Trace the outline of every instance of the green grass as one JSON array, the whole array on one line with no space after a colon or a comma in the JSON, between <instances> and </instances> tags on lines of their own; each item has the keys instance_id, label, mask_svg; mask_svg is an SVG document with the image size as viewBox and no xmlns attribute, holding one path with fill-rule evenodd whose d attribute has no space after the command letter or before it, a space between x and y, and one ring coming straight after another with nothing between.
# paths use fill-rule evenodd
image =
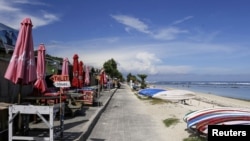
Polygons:
<instances>
[{"instance_id":1,"label":"green grass","mask_svg":"<svg viewBox=\"0 0 250 141\"><path fill-rule=\"evenodd\" d=\"M150 102L150 103L154 105L157 104L161 104L170 103L168 101L160 100L162 99L149 98L151 99Z\"/></svg>"},{"instance_id":2,"label":"green grass","mask_svg":"<svg viewBox=\"0 0 250 141\"><path fill-rule=\"evenodd\" d=\"M169 126L177 124L179 121L179 119L175 118L169 118L164 120L163 119L163 123L164 123L166 127L170 127Z\"/></svg>"},{"instance_id":3,"label":"green grass","mask_svg":"<svg viewBox=\"0 0 250 141\"><path fill-rule=\"evenodd\" d=\"M206 138L204 138L196 136L197 137L189 137L182 140L184 141L206 141Z\"/></svg>"}]
</instances>

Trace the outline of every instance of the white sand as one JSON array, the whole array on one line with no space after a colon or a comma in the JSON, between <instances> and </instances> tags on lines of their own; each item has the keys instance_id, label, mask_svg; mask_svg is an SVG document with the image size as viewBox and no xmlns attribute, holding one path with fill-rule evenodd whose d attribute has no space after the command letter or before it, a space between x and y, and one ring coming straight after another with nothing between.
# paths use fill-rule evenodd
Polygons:
<instances>
[{"instance_id":1,"label":"white sand","mask_svg":"<svg viewBox=\"0 0 250 141\"><path fill-rule=\"evenodd\" d=\"M184 115L191 111L197 110L205 108L218 107L224 106L237 107L250 108L250 102L245 101L241 100L233 99L219 96L201 93L196 93L196 98L187 101L187 105L180 103L181 102L175 103L153 104L146 100L144 101L142 100L145 104L149 113L157 120L163 124L162 128L161 132L166 134L167 140L172 141L181 141L185 138L188 138L191 134L187 131L186 126L187 126L185 122L183 120ZM176 124L169 127L166 127L163 123L163 120L170 118L178 118L180 122Z\"/></svg>"}]
</instances>

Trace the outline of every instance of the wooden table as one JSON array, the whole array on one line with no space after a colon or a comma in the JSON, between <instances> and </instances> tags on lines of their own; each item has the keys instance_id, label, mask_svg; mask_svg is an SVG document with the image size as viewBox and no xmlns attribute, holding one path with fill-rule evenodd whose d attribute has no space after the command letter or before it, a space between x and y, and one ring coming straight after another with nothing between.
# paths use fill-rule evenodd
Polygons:
<instances>
[{"instance_id":1,"label":"wooden table","mask_svg":"<svg viewBox=\"0 0 250 141\"><path fill-rule=\"evenodd\" d=\"M59 103L60 99L60 96L28 96L23 98L24 100L29 102L34 105L43 105L43 102L42 104L41 100L45 100L44 105L53 105ZM33 118L34 122L35 124L37 121L37 117L35 114ZM51 103L48 103L48 100L52 100L55 102Z\"/></svg>"},{"instance_id":2,"label":"wooden table","mask_svg":"<svg viewBox=\"0 0 250 141\"><path fill-rule=\"evenodd\" d=\"M65 94L67 97L67 99L66 99L68 103L67 104L68 107L71 111L72 116L74 116L75 111L77 110L81 110L84 104L83 101L78 100L81 96L82 98L82 94L80 93L65 93Z\"/></svg>"},{"instance_id":3,"label":"wooden table","mask_svg":"<svg viewBox=\"0 0 250 141\"><path fill-rule=\"evenodd\" d=\"M54 102L54 104L59 102L60 100L60 96L26 96L28 97L24 97L23 99L28 101L32 103L30 104L41 105L42 105L41 100L45 100L45 105L49 104L48 101L49 100L53 100Z\"/></svg>"}]
</instances>

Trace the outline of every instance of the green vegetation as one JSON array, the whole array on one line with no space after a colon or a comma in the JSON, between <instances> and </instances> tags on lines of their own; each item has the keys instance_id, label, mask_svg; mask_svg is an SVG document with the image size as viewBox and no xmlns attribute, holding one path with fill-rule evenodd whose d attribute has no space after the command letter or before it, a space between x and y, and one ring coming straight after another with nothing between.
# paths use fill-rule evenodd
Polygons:
<instances>
[{"instance_id":1,"label":"green vegetation","mask_svg":"<svg viewBox=\"0 0 250 141\"><path fill-rule=\"evenodd\" d=\"M161 99L151 98L149 99L151 99L150 103L153 105L158 104L162 104L169 103L169 102Z\"/></svg>"},{"instance_id":2,"label":"green vegetation","mask_svg":"<svg viewBox=\"0 0 250 141\"><path fill-rule=\"evenodd\" d=\"M143 89L147 87L146 81L145 81L147 77L147 75L145 74L139 74L138 73L136 78L136 76L131 74L130 72L127 76L127 82L133 81L132 82L137 85L140 83L141 83L140 88ZM138 77L140 78L138 79L137 77Z\"/></svg>"},{"instance_id":3,"label":"green vegetation","mask_svg":"<svg viewBox=\"0 0 250 141\"><path fill-rule=\"evenodd\" d=\"M46 74L50 75L51 74L58 74L59 72L60 69L61 71L61 67L63 62L63 58L55 57L48 54L46 54ZM37 56L37 52L35 50L35 56Z\"/></svg>"},{"instance_id":4,"label":"green vegetation","mask_svg":"<svg viewBox=\"0 0 250 141\"><path fill-rule=\"evenodd\" d=\"M145 74L137 74L137 75L141 80L141 89L143 89L147 87L146 83L145 82L146 77L147 79L147 75Z\"/></svg>"},{"instance_id":5,"label":"green vegetation","mask_svg":"<svg viewBox=\"0 0 250 141\"><path fill-rule=\"evenodd\" d=\"M206 138L204 138L196 136L197 137L189 137L182 140L184 141L206 141Z\"/></svg>"},{"instance_id":6,"label":"green vegetation","mask_svg":"<svg viewBox=\"0 0 250 141\"><path fill-rule=\"evenodd\" d=\"M169 118L164 120L163 119L163 124L164 122L165 126L169 127L169 126L177 124L179 121L179 119L175 118Z\"/></svg>"},{"instance_id":7,"label":"green vegetation","mask_svg":"<svg viewBox=\"0 0 250 141\"><path fill-rule=\"evenodd\" d=\"M131 74L130 72L127 76L127 82L131 82L129 81L132 80L132 82L136 82L137 80L136 76Z\"/></svg>"},{"instance_id":8,"label":"green vegetation","mask_svg":"<svg viewBox=\"0 0 250 141\"><path fill-rule=\"evenodd\" d=\"M103 64L103 68L105 69L106 74L110 76L112 78L116 78L120 80L120 81L124 81L123 77L121 73L122 72L119 72L117 68L117 64L115 60L113 58L107 61Z\"/></svg>"}]
</instances>

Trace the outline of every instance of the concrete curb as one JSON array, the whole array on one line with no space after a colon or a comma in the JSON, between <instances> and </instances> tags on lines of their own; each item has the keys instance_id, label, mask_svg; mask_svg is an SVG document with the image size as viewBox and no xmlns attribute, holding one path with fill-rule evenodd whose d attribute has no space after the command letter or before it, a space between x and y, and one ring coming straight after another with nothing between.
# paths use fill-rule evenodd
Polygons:
<instances>
[{"instance_id":1,"label":"concrete curb","mask_svg":"<svg viewBox=\"0 0 250 141\"><path fill-rule=\"evenodd\" d=\"M116 88L109 98L105 101L104 102L102 107L97 110L96 111L90 118L89 121L85 126L84 124L84 129L87 129L84 131L83 132L78 139L74 140L75 141L83 141L87 140L87 139L89 136L95 125L103 112L106 108L109 103L109 102L117 90Z\"/></svg>"}]
</instances>

